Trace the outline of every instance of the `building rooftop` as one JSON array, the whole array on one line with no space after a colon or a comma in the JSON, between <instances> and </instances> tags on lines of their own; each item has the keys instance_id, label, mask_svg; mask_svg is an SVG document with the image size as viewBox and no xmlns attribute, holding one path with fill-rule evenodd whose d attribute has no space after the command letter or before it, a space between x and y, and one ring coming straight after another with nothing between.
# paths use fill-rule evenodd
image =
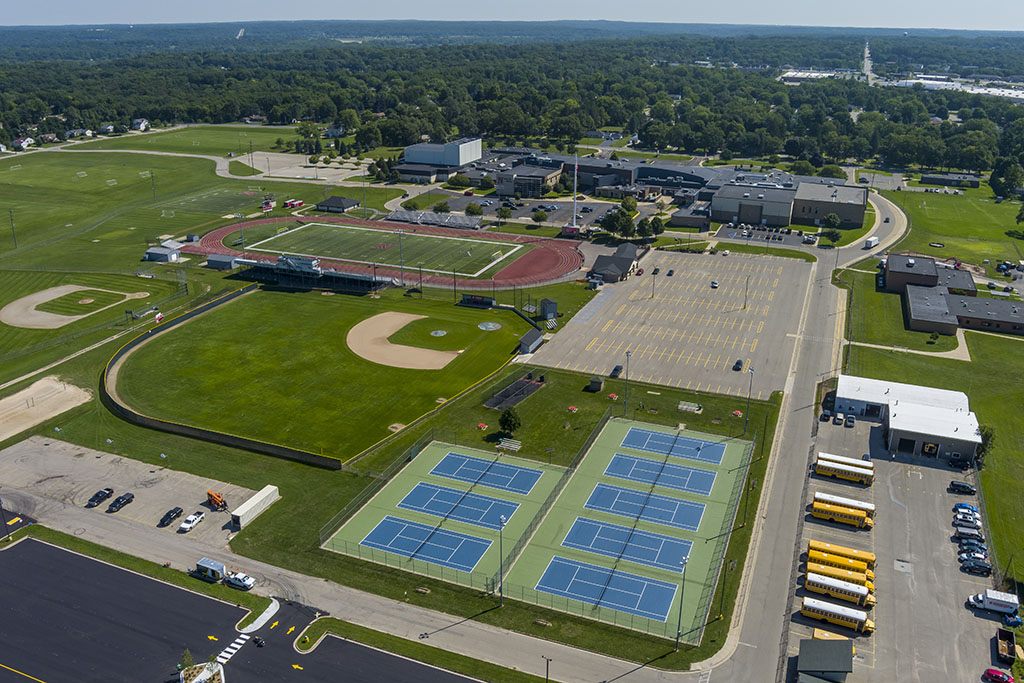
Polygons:
<instances>
[{"instance_id":1,"label":"building rooftop","mask_svg":"<svg viewBox=\"0 0 1024 683\"><path fill-rule=\"evenodd\" d=\"M867 203L867 188L846 185L837 183L833 185L817 182L800 182L796 192L796 199L811 201L820 201L863 205Z\"/></svg>"},{"instance_id":2,"label":"building rooftop","mask_svg":"<svg viewBox=\"0 0 1024 683\"><path fill-rule=\"evenodd\" d=\"M794 188L766 187L751 185L725 184L717 192L717 197L755 200L773 202L791 202L794 197Z\"/></svg>"},{"instance_id":3,"label":"building rooftop","mask_svg":"<svg viewBox=\"0 0 1024 683\"><path fill-rule=\"evenodd\" d=\"M358 200L337 196L331 196L321 201L316 204L317 208L326 207L337 207L347 209L356 207L361 204Z\"/></svg>"},{"instance_id":4,"label":"building rooftop","mask_svg":"<svg viewBox=\"0 0 1024 683\"><path fill-rule=\"evenodd\" d=\"M958 295L947 295L948 304L950 312L959 317L967 317L1016 324L1024 324L1024 304L1018 301L999 298L978 297Z\"/></svg>"},{"instance_id":5,"label":"building rooftop","mask_svg":"<svg viewBox=\"0 0 1024 683\"><path fill-rule=\"evenodd\" d=\"M894 400L900 403L912 403L928 406L969 411L969 401L967 395L962 392L874 379L843 375L838 377L837 396L877 404L886 404Z\"/></svg>"},{"instance_id":6,"label":"building rooftop","mask_svg":"<svg viewBox=\"0 0 1024 683\"><path fill-rule=\"evenodd\" d=\"M976 415L968 410L960 410L935 406L929 406L903 401L897 404L891 401L888 405L888 421L890 429L948 439L980 444L981 440L978 421Z\"/></svg>"},{"instance_id":7,"label":"building rooftop","mask_svg":"<svg viewBox=\"0 0 1024 683\"><path fill-rule=\"evenodd\" d=\"M906 295L911 319L936 323L958 325L957 317L950 312L947 301L948 290L944 287L930 287L907 284L906 289Z\"/></svg>"},{"instance_id":8,"label":"building rooftop","mask_svg":"<svg viewBox=\"0 0 1024 683\"><path fill-rule=\"evenodd\" d=\"M976 292L977 288L972 276L967 270L958 270L953 268L937 267L938 281L938 285L946 288L965 291Z\"/></svg>"},{"instance_id":9,"label":"building rooftop","mask_svg":"<svg viewBox=\"0 0 1024 683\"><path fill-rule=\"evenodd\" d=\"M798 672L849 673L853 671L853 641L847 640L822 640L804 639L799 642L798 667Z\"/></svg>"},{"instance_id":10,"label":"building rooftop","mask_svg":"<svg viewBox=\"0 0 1024 683\"><path fill-rule=\"evenodd\" d=\"M982 179L978 176L973 174L941 173L924 173L922 176L922 181L925 178L930 178L954 180L965 181L963 180L972 181L979 181Z\"/></svg>"},{"instance_id":11,"label":"building rooftop","mask_svg":"<svg viewBox=\"0 0 1024 683\"><path fill-rule=\"evenodd\" d=\"M934 260L926 257L910 257L898 254L891 254L887 256L886 267L887 272L898 273L906 273L929 277L938 277Z\"/></svg>"},{"instance_id":12,"label":"building rooftop","mask_svg":"<svg viewBox=\"0 0 1024 683\"><path fill-rule=\"evenodd\" d=\"M560 173L560 168L554 167L546 167L531 165L519 164L506 171L521 177L531 177L546 178L555 173Z\"/></svg>"}]
</instances>

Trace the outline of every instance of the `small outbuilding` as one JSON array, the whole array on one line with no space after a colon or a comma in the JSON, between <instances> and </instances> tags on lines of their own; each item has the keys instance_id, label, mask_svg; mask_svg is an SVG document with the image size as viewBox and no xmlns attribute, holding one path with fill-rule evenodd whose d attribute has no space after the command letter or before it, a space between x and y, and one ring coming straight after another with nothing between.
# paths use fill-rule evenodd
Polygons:
<instances>
[{"instance_id":1,"label":"small outbuilding","mask_svg":"<svg viewBox=\"0 0 1024 683\"><path fill-rule=\"evenodd\" d=\"M231 270L238 267L238 257L230 254L210 254L207 258L206 267L217 270Z\"/></svg>"},{"instance_id":2,"label":"small outbuilding","mask_svg":"<svg viewBox=\"0 0 1024 683\"><path fill-rule=\"evenodd\" d=\"M824 681L843 683L853 669L854 643L850 640L827 640L805 639L800 641L797 663L798 680L813 683Z\"/></svg>"},{"instance_id":3,"label":"small outbuilding","mask_svg":"<svg viewBox=\"0 0 1024 683\"><path fill-rule=\"evenodd\" d=\"M162 262L177 262L180 258L180 250L161 246L147 249L143 260L147 261Z\"/></svg>"},{"instance_id":4,"label":"small outbuilding","mask_svg":"<svg viewBox=\"0 0 1024 683\"><path fill-rule=\"evenodd\" d=\"M542 319L547 320L554 319L558 317L557 303L549 298L543 298L540 303L540 315Z\"/></svg>"},{"instance_id":5,"label":"small outbuilding","mask_svg":"<svg viewBox=\"0 0 1024 683\"><path fill-rule=\"evenodd\" d=\"M519 352L522 354L526 354L535 352L543 342L543 335L540 330L532 327L520 340Z\"/></svg>"},{"instance_id":6,"label":"small outbuilding","mask_svg":"<svg viewBox=\"0 0 1024 683\"><path fill-rule=\"evenodd\" d=\"M321 212L340 213L344 213L352 209L360 206L360 202L356 200L344 197L332 196L316 204L316 209Z\"/></svg>"}]
</instances>

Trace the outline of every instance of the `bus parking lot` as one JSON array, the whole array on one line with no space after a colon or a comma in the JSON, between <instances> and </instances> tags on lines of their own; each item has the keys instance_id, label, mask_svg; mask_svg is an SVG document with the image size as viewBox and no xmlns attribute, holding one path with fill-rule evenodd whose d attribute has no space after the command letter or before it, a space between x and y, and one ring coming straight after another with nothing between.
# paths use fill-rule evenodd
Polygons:
<instances>
[{"instance_id":1,"label":"bus parking lot","mask_svg":"<svg viewBox=\"0 0 1024 683\"><path fill-rule=\"evenodd\" d=\"M859 459L869 456L876 472L872 487L810 474L806 494L808 512L815 492L846 497L876 505L874 530L819 520L805 512L802 535L797 544L798 564L791 605L788 653L792 671L801 638L810 638L815 627L855 639L854 670L848 682L894 680L906 681L977 680L984 669L998 666L993 640L999 616L965 608L966 598L994 586L992 580L962 572L957 561L957 545L952 539L952 506L959 501L977 505L977 498L947 492L950 480L971 478L935 459L900 455L893 459L884 446L880 424L860 421L851 427L820 421L811 459L823 452ZM875 553L877 561L874 569L877 605L868 612L876 627L872 637L800 615L800 599L805 595L846 605L837 600L806 591L804 584L807 542L812 539Z\"/></svg>"}]
</instances>

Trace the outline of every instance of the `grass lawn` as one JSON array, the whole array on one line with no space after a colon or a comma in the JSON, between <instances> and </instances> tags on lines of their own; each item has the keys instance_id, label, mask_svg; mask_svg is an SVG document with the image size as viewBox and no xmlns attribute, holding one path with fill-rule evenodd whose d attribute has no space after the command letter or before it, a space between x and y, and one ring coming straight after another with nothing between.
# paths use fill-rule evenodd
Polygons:
<instances>
[{"instance_id":1,"label":"grass lawn","mask_svg":"<svg viewBox=\"0 0 1024 683\"><path fill-rule=\"evenodd\" d=\"M250 241L249 248L255 251L295 254L340 259L365 264L400 265L403 261L407 268L421 267L425 271L450 273L455 270L463 277L478 277L497 267L505 267L530 250L529 246L478 238L474 236L457 237L415 233L415 226L400 234L388 229L377 229L332 223L324 224L310 223L258 242Z\"/></svg>"},{"instance_id":2,"label":"grass lawn","mask_svg":"<svg viewBox=\"0 0 1024 683\"><path fill-rule=\"evenodd\" d=\"M406 299L397 289L379 300L343 295L325 298L318 292L259 291L163 334L158 340L145 344L126 361L119 376L118 390L127 403L145 414L312 451L346 459L389 434L389 424L407 424L436 407L438 397L449 398L506 362L527 325L511 313L460 308L447 303ZM429 316L434 328L447 330L467 342L464 352L442 370L409 370L374 364L354 355L344 338L351 326L376 314L393 310ZM496 332L479 330L477 323L494 320L504 325ZM402 390L380 391L384 386Z\"/></svg>"},{"instance_id":3,"label":"grass lawn","mask_svg":"<svg viewBox=\"0 0 1024 683\"><path fill-rule=\"evenodd\" d=\"M688 161L694 159L690 155L674 153L660 153L625 150L617 150L616 153L621 158L646 159L672 160L677 161Z\"/></svg>"},{"instance_id":4,"label":"grass lawn","mask_svg":"<svg viewBox=\"0 0 1024 683\"><path fill-rule=\"evenodd\" d=\"M1024 499L1020 495L1024 481L1024 415L1018 407L1024 402L1024 385L1011 379L1024 374L1024 341L1016 337L1003 337L968 331L966 337L973 361L968 362L857 347L849 347L849 374L918 384L966 392L981 424L992 427L995 435L994 444L980 473L986 520L990 534L989 546L1000 569L1005 571L1011 557L1020 558L1024 553L1024 537L1019 533L1024 521ZM1024 580L1024 562L1013 562L1016 581Z\"/></svg>"},{"instance_id":5,"label":"grass lawn","mask_svg":"<svg viewBox=\"0 0 1024 683\"><path fill-rule=\"evenodd\" d=\"M561 233L561 228L557 226L545 226L534 223L525 223L503 222L499 225L497 221L491 221L488 230L495 232L531 235L539 237L558 237Z\"/></svg>"},{"instance_id":6,"label":"grass lawn","mask_svg":"<svg viewBox=\"0 0 1024 683\"><path fill-rule=\"evenodd\" d=\"M844 270L839 275L840 284L850 291L846 335L852 341L938 352L952 350L958 344L955 336L941 335L934 344L930 343L929 333L906 329L901 295L877 290L875 285L876 275L867 273Z\"/></svg>"},{"instance_id":7,"label":"grass lawn","mask_svg":"<svg viewBox=\"0 0 1024 683\"><path fill-rule=\"evenodd\" d=\"M235 161L233 160L229 162L229 173L238 176L253 176L262 175L263 172L247 164L240 161Z\"/></svg>"},{"instance_id":8,"label":"grass lawn","mask_svg":"<svg viewBox=\"0 0 1024 683\"><path fill-rule=\"evenodd\" d=\"M385 203L402 195L403 191L399 189L388 187L339 187L332 187L329 193L330 196L339 196L357 200L362 203L365 195L365 207L386 213ZM352 210L352 215L362 217L362 206Z\"/></svg>"},{"instance_id":9,"label":"grass lawn","mask_svg":"<svg viewBox=\"0 0 1024 683\"><path fill-rule=\"evenodd\" d=\"M912 230L895 248L909 250L940 258L956 257L968 262L980 265L984 259L1018 261L1021 257L1020 250L1024 247L1024 243L1007 236L1005 232L1019 228L1014 220L1020 207L1009 202L997 204L992 197L984 197L980 189L960 196L917 192L883 192L884 196L902 207L910 216ZM932 242L944 244L943 248L931 247Z\"/></svg>"},{"instance_id":10,"label":"grass lawn","mask_svg":"<svg viewBox=\"0 0 1024 683\"><path fill-rule=\"evenodd\" d=\"M629 144L630 138L627 134L626 136L612 142L612 147L619 148L624 148Z\"/></svg>"},{"instance_id":11,"label":"grass lawn","mask_svg":"<svg viewBox=\"0 0 1024 683\"><path fill-rule=\"evenodd\" d=\"M669 244L671 245L656 247L662 250L667 251L692 252L693 253L705 251L709 247L709 242L699 241L694 241L692 242L683 242Z\"/></svg>"},{"instance_id":12,"label":"grass lawn","mask_svg":"<svg viewBox=\"0 0 1024 683\"><path fill-rule=\"evenodd\" d=\"M373 630L334 618L322 618L312 623L302 634L309 637L309 644L299 643L298 648L302 651L308 651L326 634L333 634L344 639L361 643L450 671L493 683L539 683L542 679L528 674L467 657L418 642Z\"/></svg>"},{"instance_id":13,"label":"grass lawn","mask_svg":"<svg viewBox=\"0 0 1024 683\"><path fill-rule=\"evenodd\" d=\"M425 210L429 209L439 202L451 199L450 195L440 192L427 192L422 194L411 197L402 203L402 207L408 210Z\"/></svg>"},{"instance_id":14,"label":"grass lawn","mask_svg":"<svg viewBox=\"0 0 1024 683\"><path fill-rule=\"evenodd\" d=\"M840 247L854 243L860 239L870 231L874 224L875 216L875 209L869 204L866 208L862 226L858 228L840 229L841 237L835 246Z\"/></svg>"},{"instance_id":15,"label":"grass lawn","mask_svg":"<svg viewBox=\"0 0 1024 683\"><path fill-rule=\"evenodd\" d=\"M127 134L86 143L75 146L82 149L123 150L139 150L225 156L233 152L238 156L250 152L250 142L254 151L283 151L275 147L276 140L280 138L289 142L295 140L295 128L289 127L234 126L191 126L184 129Z\"/></svg>"},{"instance_id":16,"label":"grass lawn","mask_svg":"<svg viewBox=\"0 0 1024 683\"><path fill-rule=\"evenodd\" d=\"M582 145L599 146L604 142L604 138L585 137L580 140L580 144Z\"/></svg>"},{"instance_id":17,"label":"grass lawn","mask_svg":"<svg viewBox=\"0 0 1024 683\"><path fill-rule=\"evenodd\" d=\"M818 259L814 254L804 251L774 247L764 247L753 244L740 243L738 244L721 242L716 245L717 251L728 250L733 253L763 254L768 255L787 258L793 258L810 262L814 262Z\"/></svg>"}]
</instances>

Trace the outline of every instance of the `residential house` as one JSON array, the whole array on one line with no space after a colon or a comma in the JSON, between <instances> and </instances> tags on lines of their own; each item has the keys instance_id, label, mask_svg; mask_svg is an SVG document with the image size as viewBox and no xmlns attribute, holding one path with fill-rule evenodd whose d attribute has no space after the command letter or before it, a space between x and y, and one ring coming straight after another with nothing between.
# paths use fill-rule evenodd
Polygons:
<instances>
[{"instance_id":1,"label":"residential house","mask_svg":"<svg viewBox=\"0 0 1024 683\"><path fill-rule=\"evenodd\" d=\"M14 150L22 150L34 145L36 141L31 137L25 137L21 137L16 139L12 142L12 146Z\"/></svg>"},{"instance_id":2,"label":"residential house","mask_svg":"<svg viewBox=\"0 0 1024 683\"><path fill-rule=\"evenodd\" d=\"M99 132L101 134L109 135L115 133L115 126L111 124L107 124L100 127Z\"/></svg>"},{"instance_id":3,"label":"residential house","mask_svg":"<svg viewBox=\"0 0 1024 683\"><path fill-rule=\"evenodd\" d=\"M149 121L144 118L137 118L132 120L131 125L131 130L144 131L149 130L151 126Z\"/></svg>"}]
</instances>

